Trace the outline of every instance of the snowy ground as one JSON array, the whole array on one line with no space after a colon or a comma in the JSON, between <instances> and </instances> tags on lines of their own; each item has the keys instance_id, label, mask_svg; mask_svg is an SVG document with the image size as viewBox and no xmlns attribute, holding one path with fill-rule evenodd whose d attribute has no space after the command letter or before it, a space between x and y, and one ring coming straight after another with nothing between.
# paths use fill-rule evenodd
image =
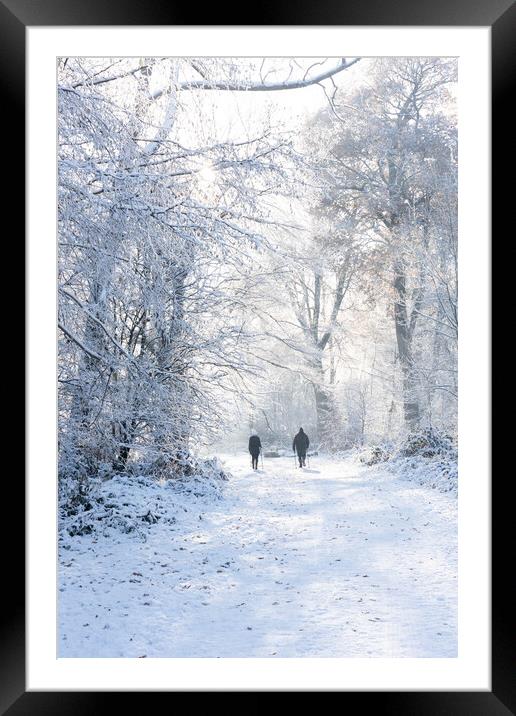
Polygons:
<instances>
[{"instance_id":1,"label":"snowy ground","mask_svg":"<svg viewBox=\"0 0 516 716\"><path fill-rule=\"evenodd\" d=\"M310 468L295 470L293 458L265 459L265 470L252 473L247 456L227 456L224 461L233 478L224 484L224 499L179 496L164 487L159 489L161 510L169 510L172 519L148 526L146 542L133 535L67 537L60 549L59 618L59 657L453 657L457 655L457 621L456 498L400 479L391 473L346 461L312 457Z\"/></svg>"}]
</instances>

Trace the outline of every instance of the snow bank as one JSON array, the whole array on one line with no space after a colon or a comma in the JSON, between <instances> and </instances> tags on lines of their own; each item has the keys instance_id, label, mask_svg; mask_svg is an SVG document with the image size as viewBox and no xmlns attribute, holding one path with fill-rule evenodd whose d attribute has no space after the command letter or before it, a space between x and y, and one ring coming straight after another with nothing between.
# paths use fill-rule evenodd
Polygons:
<instances>
[{"instance_id":1,"label":"snow bank","mask_svg":"<svg viewBox=\"0 0 516 716\"><path fill-rule=\"evenodd\" d=\"M401 478L415 482L420 485L429 487L444 492L458 494L458 478L457 459L450 458L413 456L415 457L400 457L394 458L384 463L383 467Z\"/></svg>"},{"instance_id":2,"label":"snow bank","mask_svg":"<svg viewBox=\"0 0 516 716\"><path fill-rule=\"evenodd\" d=\"M101 477L90 480L87 486L59 507L59 528L61 541L79 535L93 534L108 536L118 533L129 534L144 540L149 529L156 523L173 524L181 520L185 513L196 510L201 512L216 499L222 499L223 483L231 477L222 467L218 458L195 462L192 474L178 478L157 480L149 476L121 474L104 481Z\"/></svg>"},{"instance_id":3,"label":"snow bank","mask_svg":"<svg viewBox=\"0 0 516 716\"><path fill-rule=\"evenodd\" d=\"M384 443L356 451L356 458L362 463L382 470L387 470L402 479L413 481L419 485L456 495L458 491L458 455L456 442L449 436L432 429L427 429L419 432L410 434L398 443Z\"/></svg>"}]
</instances>

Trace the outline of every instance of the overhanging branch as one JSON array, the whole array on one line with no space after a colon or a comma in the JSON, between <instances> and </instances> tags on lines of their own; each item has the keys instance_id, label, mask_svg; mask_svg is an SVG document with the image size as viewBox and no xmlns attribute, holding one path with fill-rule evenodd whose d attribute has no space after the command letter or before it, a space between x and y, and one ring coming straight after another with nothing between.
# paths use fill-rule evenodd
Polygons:
<instances>
[{"instance_id":1,"label":"overhanging branch","mask_svg":"<svg viewBox=\"0 0 516 716\"><path fill-rule=\"evenodd\" d=\"M342 57L339 65L313 77L300 80L271 83L262 82L258 83L242 83L226 81L213 81L206 78L199 80L187 81L183 82L178 85L179 89L190 90L196 89L209 90L246 91L276 91L302 88L308 86L319 83L324 80L329 78L357 63L362 58L355 58L349 61Z\"/></svg>"}]
</instances>

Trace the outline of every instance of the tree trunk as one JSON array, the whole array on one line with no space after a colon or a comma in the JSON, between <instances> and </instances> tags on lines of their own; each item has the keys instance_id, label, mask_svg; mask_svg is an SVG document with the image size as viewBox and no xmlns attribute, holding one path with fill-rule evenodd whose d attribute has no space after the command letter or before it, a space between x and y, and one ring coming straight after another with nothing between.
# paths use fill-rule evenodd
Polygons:
<instances>
[{"instance_id":1,"label":"tree trunk","mask_svg":"<svg viewBox=\"0 0 516 716\"><path fill-rule=\"evenodd\" d=\"M322 357L319 357L312 366L315 370L315 377L313 384L316 411L317 435L321 446L330 449L334 448L336 437L335 432L337 423L336 418L336 409L331 389L325 384L324 375L322 364Z\"/></svg>"},{"instance_id":2,"label":"tree trunk","mask_svg":"<svg viewBox=\"0 0 516 716\"><path fill-rule=\"evenodd\" d=\"M395 325L398 351L403 377L403 394L404 416L406 426L411 432L418 428L420 420L420 408L417 396L417 382L415 378L412 351L412 330L409 322L406 301L406 279L404 267L400 260L396 260L394 264L394 287L395 291L394 308Z\"/></svg>"},{"instance_id":3,"label":"tree trunk","mask_svg":"<svg viewBox=\"0 0 516 716\"><path fill-rule=\"evenodd\" d=\"M333 442L332 428L334 427L332 417L334 413L332 395L321 385L314 385L314 391L316 408L317 426L318 436L321 443L328 446Z\"/></svg>"},{"instance_id":4,"label":"tree trunk","mask_svg":"<svg viewBox=\"0 0 516 716\"><path fill-rule=\"evenodd\" d=\"M160 338L156 352L156 362L159 369L172 375L163 379L170 394L170 404L160 423L154 430L154 444L160 454L158 463L163 466L165 473L168 469L179 472L188 453L191 424L190 401L187 382L185 378L188 367L185 352L184 319L185 286L187 275L186 270L171 266L167 283L169 291L173 298L170 313L165 316L156 316L156 332Z\"/></svg>"}]
</instances>

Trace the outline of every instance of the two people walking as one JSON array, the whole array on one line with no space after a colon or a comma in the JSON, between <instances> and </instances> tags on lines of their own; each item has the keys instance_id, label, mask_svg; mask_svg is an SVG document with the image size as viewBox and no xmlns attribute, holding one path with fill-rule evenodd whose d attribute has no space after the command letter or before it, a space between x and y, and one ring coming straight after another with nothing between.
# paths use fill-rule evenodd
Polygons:
<instances>
[{"instance_id":1,"label":"two people walking","mask_svg":"<svg viewBox=\"0 0 516 716\"><path fill-rule=\"evenodd\" d=\"M307 453L310 442L306 433L300 428L293 441L293 450L297 455L299 462L299 467L305 467ZM259 436L255 435L251 435L249 439L249 444L248 448L252 459L252 470L258 470L258 461L259 455L262 449L262 445Z\"/></svg>"}]
</instances>

